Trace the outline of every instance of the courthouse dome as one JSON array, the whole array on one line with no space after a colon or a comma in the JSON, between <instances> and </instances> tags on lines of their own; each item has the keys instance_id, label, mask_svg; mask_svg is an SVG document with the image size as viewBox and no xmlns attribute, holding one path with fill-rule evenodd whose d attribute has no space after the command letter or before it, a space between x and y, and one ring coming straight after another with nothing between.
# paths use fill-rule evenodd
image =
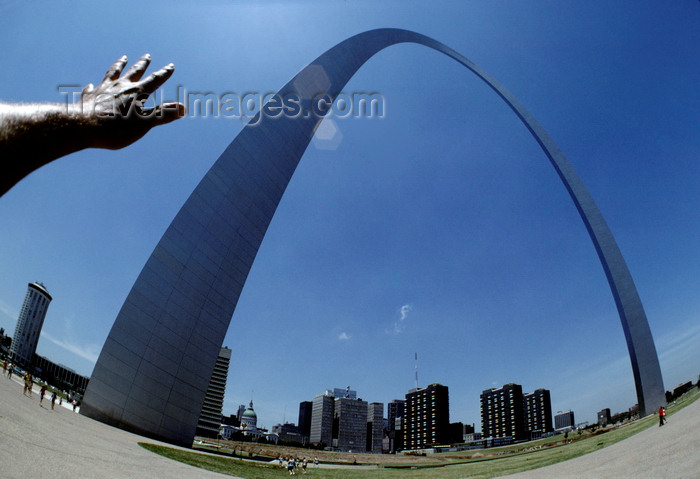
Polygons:
<instances>
[{"instance_id":1,"label":"courthouse dome","mask_svg":"<svg viewBox=\"0 0 700 479\"><path fill-rule=\"evenodd\" d=\"M253 403L251 399L249 406L243 413L241 419L241 425L245 424L245 429L255 429L257 425L257 415L253 409Z\"/></svg>"}]
</instances>

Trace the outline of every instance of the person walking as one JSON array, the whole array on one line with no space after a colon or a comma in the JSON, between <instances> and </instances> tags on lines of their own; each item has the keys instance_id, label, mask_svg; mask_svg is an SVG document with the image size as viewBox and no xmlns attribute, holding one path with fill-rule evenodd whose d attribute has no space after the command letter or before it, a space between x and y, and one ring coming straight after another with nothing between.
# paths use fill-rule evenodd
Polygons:
<instances>
[{"instance_id":1,"label":"person walking","mask_svg":"<svg viewBox=\"0 0 700 479\"><path fill-rule=\"evenodd\" d=\"M24 376L24 385L23 394L26 395L29 390L29 395L31 398L31 392L32 386L31 388L32 380L31 376L27 371Z\"/></svg>"},{"instance_id":2,"label":"person walking","mask_svg":"<svg viewBox=\"0 0 700 479\"><path fill-rule=\"evenodd\" d=\"M46 389L46 385L42 385L41 389L40 390L40 406L43 407L42 405L44 397L45 397Z\"/></svg>"},{"instance_id":3,"label":"person walking","mask_svg":"<svg viewBox=\"0 0 700 479\"><path fill-rule=\"evenodd\" d=\"M56 401L57 395L55 391L53 391L51 397L51 408L53 411L55 407L55 403Z\"/></svg>"},{"instance_id":4,"label":"person walking","mask_svg":"<svg viewBox=\"0 0 700 479\"><path fill-rule=\"evenodd\" d=\"M659 419L659 427L663 426L665 424L666 420L665 415L666 417L666 412L664 407L662 405L659 409L658 413Z\"/></svg>"}]
</instances>

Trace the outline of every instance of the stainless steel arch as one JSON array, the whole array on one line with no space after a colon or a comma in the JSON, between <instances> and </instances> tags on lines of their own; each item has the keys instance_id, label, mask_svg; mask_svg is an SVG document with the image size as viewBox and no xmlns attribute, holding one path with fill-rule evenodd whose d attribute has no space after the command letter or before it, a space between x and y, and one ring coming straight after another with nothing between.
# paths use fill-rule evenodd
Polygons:
<instances>
[{"instance_id":1,"label":"stainless steel arch","mask_svg":"<svg viewBox=\"0 0 700 479\"><path fill-rule=\"evenodd\" d=\"M164 234L137 279L117 317L93 371L81 413L114 425L176 443L191 444L211 373L239 297L259 247L289 180L323 116L311 101L323 93L334 99L353 75L375 53L393 44L409 42L427 46L457 61L480 77L509 105L537 140L562 180L588 230L608 280L618 310L630 356L641 413L648 414L664 402L664 388L654 343L639 296L621 253L603 217L576 172L548 134L518 100L498 82L466 58L438 41L410 31L395 29L378 29L353 36L327 51L300 72L280 90L279 96L298 95L300 115L279 114L269 103L230 144L195 189Z\"/></svg>"}]
</instances>

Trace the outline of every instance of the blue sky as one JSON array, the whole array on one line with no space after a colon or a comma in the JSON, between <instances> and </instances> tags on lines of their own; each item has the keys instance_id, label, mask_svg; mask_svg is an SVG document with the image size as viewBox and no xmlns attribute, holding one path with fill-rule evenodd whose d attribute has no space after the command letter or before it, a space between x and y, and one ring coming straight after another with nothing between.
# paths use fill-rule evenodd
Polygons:
<instances>
[{"instance_id":1,"label":"blue sky","mask_svg":"<svg viewBox=\"0 0 700 479\"><path fill-rule=\"evenodd\" d=\"M577 421L593 421L599 409L625 410L637 401L621 325L602 268L574 206L540 148L508 107L470 72L444 56L417 45L398 45L377 54L347 85L345 92L379 92L385 100L385 118L334 120L342 137L333 150L311 143L284 196L249 276L224 344L233 350L224 414L253 399L262 426L297 420L298 404L327 388L351 386L365 400L388 402L414 386L414 352L418 353L420 386L439 381L450 388L451 420L479 424L479 394L484 389L516 381L527 391L550 388L554 411L574 409ZM58 85L98 83L109 65L124 53L133 61L147 51L154 57L152 70L173 61L177 70L162 92L166 100L175 100L179 86L200 92L275 92L320 53L353 34L379 27L407 28L432 37L462 53L500 81L529 109L559 145L591 191L616 238L636 282L655 339L667 390L700 374L700 276L699 165L700 4L695 0L624 2L523 1L393 2L351 0L344 2L256 2L204 1L190 7L164 2L2 2L0 100L61 102ZM42 281L53 296L37 352L88 375L121 305L151 251L185 199L243 125L239 119L186 118L153 131L136 144L119 151L86 150L59 160L30 175L0 199L0 325L12 335L28 282Z\"/></svg>"}]
</instances>

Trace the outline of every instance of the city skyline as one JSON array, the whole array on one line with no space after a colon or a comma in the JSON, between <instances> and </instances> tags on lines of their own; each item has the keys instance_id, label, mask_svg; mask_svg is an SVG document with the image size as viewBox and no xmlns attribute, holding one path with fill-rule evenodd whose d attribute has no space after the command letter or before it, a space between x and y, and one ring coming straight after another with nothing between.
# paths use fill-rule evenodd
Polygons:
<instances>
[{"instance_id":1,"label":"city skyline","mask_svg":"<svg viewBox=\"0 0 700 479\"><path fill-rule=\"evenodd\" d=\"M387 403L414 386L413 354L419 352L421 385L437 382L449 385L457 421L478 423L478 392L513 381L530 390L545 386L552 391L553 410L574 410L579 421L592 420L599 409L625 410L636 402L622 330L601 269L573 208L532 140L491 93L439 56L413 46L381 53L388 67L370 62L352 81L348 91L380 91L387 102L385 119L334 119L344 138L335 149L309 148L264 242L224 343L233 350L224 414L253 398L265 426L277 423L311 393L333 384L350 384L363 399ZM66 51L49 48L26 66L21 53L31 42L19 29L30 21L27 10L11 9L0 21L16 50L8 53L9 68L0 74L0 99L61 101L56 84L94 82L112 60L126 51L133 60L148 48L155 61L176 63L175 81L199 91L274 91L313 57L348 36L374 27L397 26L429 35L466 55L502 82L536 115L582 176L613 230L639 289L655 339L667 391L698 374L699 357L692 347L700 336L695 272L700 259L691 242L699 225L692 221L699 198L694 185L698 141L692 127L696 122L698 59L692 52L697 6L652 4L632 11L616 6L594 9L572 3L538 6L475 3L428 15L415 5L392 15L387 4L352 3L344 9L318 5L316 14L301 7L270 8L270 4L233 8L210 3L198 8L162 9L173 20L184 12L199 22L212 21L209 14L247 19L228 41L240 45L226 60L199 54L205 47L214 52L217 34L187 35L187 45L176 53L174 34L163 27L131 39L113 33L79 56L70 53L95 26L60 30ZM118 152L81 152L38 171L0 199L3 278L0 283L0 327L13 332L24 283L42 280L54 296L37 352L87 375L121 303L158 238L191 189L240 128L240 122L189 118L150 134L134 147ZM266 9L272 25L344 14L345 25L332 23L306 35L291 35L279 50L252 23ZM30 19L47 30L58 21L72 24L66 11ZM297 403L280 400L287 378L303 377L288 393ZM663 67L649 72L648 55L663 59ZM53 78L42 78L38 64L53 65ZM452 212L447 206L458 194L466 206ZM345 364L336 376L327 365L330 360ZM436 78L424 74L420 65L432 65ZM457 108L446 119L440 115L448 106Z\"/></svg>"}]
</instances>

